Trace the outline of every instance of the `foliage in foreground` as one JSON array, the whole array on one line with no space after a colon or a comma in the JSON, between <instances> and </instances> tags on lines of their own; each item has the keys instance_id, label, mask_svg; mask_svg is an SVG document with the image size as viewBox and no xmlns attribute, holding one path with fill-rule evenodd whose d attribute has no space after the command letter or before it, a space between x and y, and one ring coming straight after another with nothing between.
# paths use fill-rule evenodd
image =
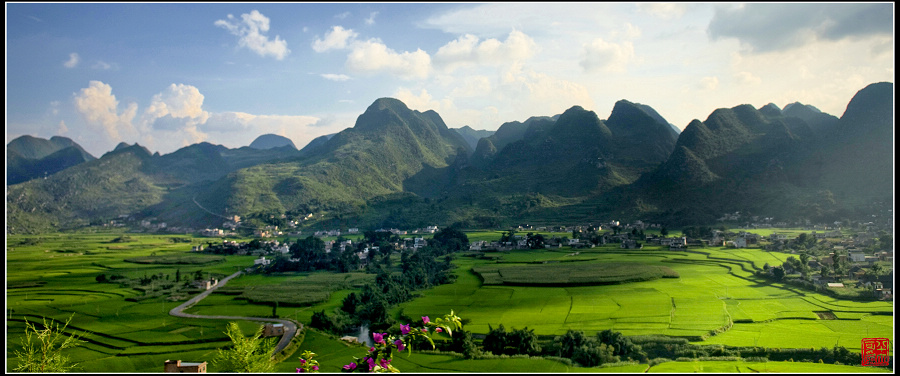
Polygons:
<instances>
[{"instance_id":1,"label":"foliage in foreground","mask_svg":"<svg viewBox=\"0 0 900 376\"><path fill-rule=\"evenodd\" d=\"M60 324L48 323L45 317L43 323L43 329L38 330L33 323L28 322L26 317L26 332L23 349L14 352L20 363L14 370L22 372L51 372L56 373L69 371L79 365L71 361L68 356L61 355L63 350L77 346L81 341L77 335L66 335L64 332L72 318L71 316L60 329Z\"/></svg>"},{"instance_id":2,"label":"foliage in foreground","mask_svg":"<svg viewBox=\"0 0 900 376\"><path fill-rule=\"evenodd\" d=\"M226 333L233 343L231 347L218 350L217 355L213 362L219 372L235 372L258 373L273 372L275 365L272 357L276 344L273 338L261 338L264 326L260 326L253 336L245 338L237 322L229 322Z\"/></svg>"}]
</instances>

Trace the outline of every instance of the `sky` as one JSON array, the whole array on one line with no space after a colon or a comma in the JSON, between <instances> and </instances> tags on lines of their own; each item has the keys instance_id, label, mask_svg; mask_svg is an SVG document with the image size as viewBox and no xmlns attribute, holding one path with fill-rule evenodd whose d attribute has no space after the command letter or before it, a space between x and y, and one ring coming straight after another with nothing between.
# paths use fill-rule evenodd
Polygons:
<instances>
[{"instance_id":1,"label":"sky","mask_svg":"<svg viewBox=\"0 0 900 376\"><path fill-rule=\"evenodd\" d=\"M6 3L6 143L22 135L69 137L98 158L122 141L165 154L201 141L235 148L249 145L257 136L270 133L289 137L299 149L316 137L345 130L378 98L395 97L416 111L435 110L450 128L496 129L505 122L559 114L576 104L607 119L616 101L623 99L648 105L681 130L694 119L703 120L715 109L747 104L759 108L771 102L781 108L798 101L839 117L857 91L874 82L894 82L894 3L676 3L505 2L483 3Z\"/></svg>"}]
</instances>

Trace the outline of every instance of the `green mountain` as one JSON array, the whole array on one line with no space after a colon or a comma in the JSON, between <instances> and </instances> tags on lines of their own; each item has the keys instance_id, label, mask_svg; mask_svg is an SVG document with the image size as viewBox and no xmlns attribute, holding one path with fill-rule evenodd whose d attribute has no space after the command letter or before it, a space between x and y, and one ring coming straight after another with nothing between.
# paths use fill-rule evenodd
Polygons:
<instances>
[{"instance_id":1,"label":"green mountain","mask_svg":"<svg viewBox=\"0 0 900 376\"><path fill-rule=\"evenodd\" d=\"M616 103L608 119L602 120L594 113L576 105L559 115L506 123L476 144L475 151L460 133L448 127L435 111L415 112L396 99L378 98L357 120L353 128L315 140L301 150L286 146L268 149L243 148L233 149L207 143L194 144L167 155L152 154L140 145L121 144L101 158L75 165L45 178L7 186L7 232L39 232L98 223L126 215L142 218L154 217L173 226L218 227L226 216L237 214L250 224L279 223L282 213L291 217L315 214L305 225L318 227L412 227L458 223L474 227L493 227L517 223L576 224L612 217L621 220L639 219L672 225L711 224L724 213L737 211L782 219L801 218L816 220L857 216L893 200L893 83L877 83L860 90L839 119L798 102L781 109L771 104L759 109L747 104L714 110L704 121L692 120L680 134L651 107L623 100Z\"/></svg>"},{"instance_id":2,"label":"green mountain","mask_svg":"<svg viewBox=\"0 0 900 376\"><path fill-rule=\"evenodd\" d=\"M72 228L116 219L120 215L134 215L140 217L155 217L173 223L190 223L212 219L209 214L199 209L193 202L193 196L211 182L222 178L228 173L238 169L274 160L295 158L300 154L296 149L280 148L261 150L249 148L229 149L223 146L204 143L188 146L166 155L152 154L143 145L120 143L114 150L97 159L68 168L48 177L8 186L7 208L8 232L36 232Z\"/></svg>"},{"instance_id":3,"label":"green mountain","mask_svg":"<svg viewBox=\"0 0 900 376\"><path fill-rule=\"evenodd\" d=\"M444 168L453 162L457 156L469 154L471 150L462 136L448 128L438 114L433 111L420 112L411 110L398 100L390 98L382 98L375 101L357 120L355 126L338 133L316 148L315 152L293 161L262 164L233 172L215 183L197 198L203 205L216 212L249 216L284 212L307 213L343 213L364 210L367 202L375 198L405 192L404 182L423 171Z\"/></svg>"},{"instance_id":4,"label":"green mountain","mask_svg":"<svg viewBox=\"0 0 900 376\"><path fill-rule=\"evenodd\" d=\"M58 136L54 136L49 140L25 135L17 138L7 144L7 185L16 184L39 177L45 177L67 168L96 158L87 152L79 145L70 139Z\"/></svg>"}]
</instances>

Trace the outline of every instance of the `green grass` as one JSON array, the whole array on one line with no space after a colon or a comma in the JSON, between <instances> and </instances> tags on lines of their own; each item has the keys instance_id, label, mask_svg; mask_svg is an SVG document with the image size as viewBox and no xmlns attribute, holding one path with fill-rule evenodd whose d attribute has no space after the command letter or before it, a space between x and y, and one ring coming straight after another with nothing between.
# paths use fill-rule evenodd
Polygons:
<instances>
[{"instance_id":1,"label":"green grass","mask_svg":"<svg viewBox=\"0 0 900 376\"><path fill-rule=\"evenodd\" d=\"M572 329L590 333L611 328L627 335L663 335L688 337L692 343L781 348L830 348L836 344L858 353L862 338L884 337L893 340L893 303L845 300L757 278L752 273L765 263L786 258L789 254L749 249L710 248L673 252L648 246L641 250L623 250L612 245L580 250L576 257L570 248L489 253L492 258L455 257L457 282L420 292L419 297L394 309L410 316L439 316L452 310L468 321L465 330L486 335L489 326L534 329L537 335L556 336ZM71 352L85 367L84 372L161 372L163 360L212 361L216 348L229 344L224 332L226 321L174 318L167 312L185 300L169 301L157 296L133 302L125 299L142 298L144 293L129 286L94 281L97 274L120 274L132 279L160 273L172 280L179 269L183 279L196 271L224 276L253 263L254 256L222 256L222 262L201 265L132 263L125 259L181 259L200 255L190 253L190 247L208 240L191 238L189 243L173 242L170 235L130 234L127 243L109 243L124 234L114 232L9 236L7 240L7 372L16 364L12 354L24 333L24 318L38 323L42 317L63 322L74 313L71 329L89 333L90 342ZM286 273L277 276L245 275L231 281L223 289L242 294L248 291L278 291L277 297L296 295L314 285L328 291L328 297L296 306L279 305L277 315L308 323L313 311L336 309L351 291L371 281L372 274ZM535 268L549 268L542 271L559 272L556 267L598 271L621 264L671 268L679 277L620 284L591 286L513 286L484 284L472 268L533 272ZM569 367L554 360L521 358L466 360L447 354L418 353L397 358L394 364L404 372L643 372L648 365L591 368ZM269 316L273 312L271 304L255 304L239 296L215 293L187 311L204 315ZM310 330L302 346L313 351L334 371L365 351ZM300 352L278 365L280 372L293 372ZM819 320L816 311L832 311L838 320ZM783 367L806 367L832 372L817 364L797 363ZM248 336L259 323L241 322L242 328ZM482 236L499 236L499 232L482 232ZM729 330L709 336L732 323ZM107 249L112 244L128 249ZM785 362L771 362L764 364L771 367ZM705 371L719 367L710 363ZM669 362L650 368L655 371ZM862 373L879 369L862 368Z\"/></svg>"},{"instance_id":2,"label":"green grass","mask_svg":"<svg viewBox=\"0 0 900 376\"><path fill-rule=\"evenodd\" d=\"M734 361L683 361L662 363L651 367L648 372L653 373L747 373L855 373L882 372L891 372L883 368L813 363L803 362L756 362Z\"/></svg>"}]
</instances>

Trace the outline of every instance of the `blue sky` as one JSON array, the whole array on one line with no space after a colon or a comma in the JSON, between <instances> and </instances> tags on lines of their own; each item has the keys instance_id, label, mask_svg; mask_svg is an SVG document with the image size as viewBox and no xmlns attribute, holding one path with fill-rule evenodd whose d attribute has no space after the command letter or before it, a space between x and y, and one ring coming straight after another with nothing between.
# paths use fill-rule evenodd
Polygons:
<instances>
[{"instance_id":1,"label":"blue sky","mask_svg":"<svg viewBox=\"0 0 900 376\"><path fill-rule=\"evenodd\" d=\"M245 146L260 134L273 133L289 137L300 148L315 137L352 127L357 117L378 97L395 97L415 110L436 110L449 126L494 130L505 122L558 114L577 104L606 119L617 99L648 104L679 129L719 108L748 103L758 108L770 102L782 107L798 100L840 117L853 95L871 82L894 81L894 3L748 3L551 3L293 3L146 4L6 3L6 76L7 142L24 134L47 138L56 135L70 137L98 157L120 142L137 143L164 154L203 140L233 148Z\"/></svg>"}]
</instances>

